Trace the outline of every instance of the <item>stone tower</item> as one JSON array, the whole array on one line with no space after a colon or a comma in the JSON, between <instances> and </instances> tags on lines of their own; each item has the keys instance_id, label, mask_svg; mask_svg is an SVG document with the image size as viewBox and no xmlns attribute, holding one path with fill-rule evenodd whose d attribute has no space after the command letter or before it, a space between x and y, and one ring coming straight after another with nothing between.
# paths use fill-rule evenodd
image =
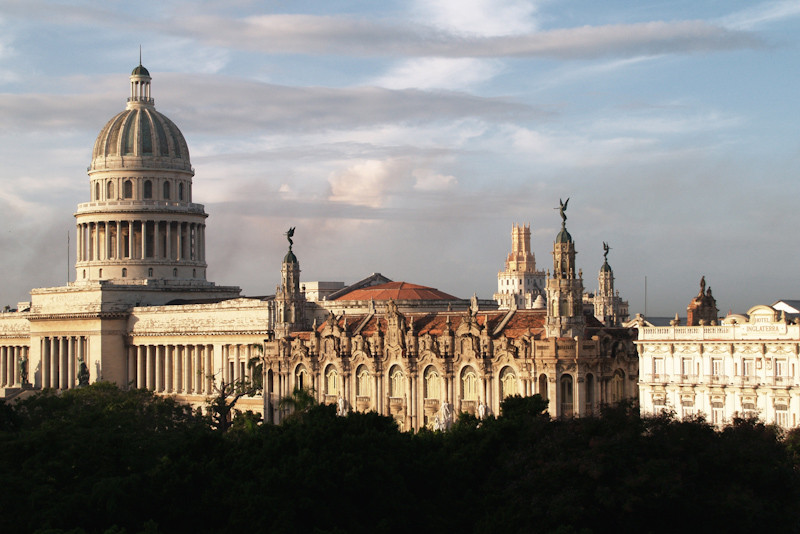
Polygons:
<instances>
[{"instance_id":1,"label":"stone tower","mask_svg":"<svg viewBox=\"0 0 800 534\"><path fill-rule=\"evenodd\" d=\"M305 300L300 288L300 272L299 262L292 250L293 244L292 238L295 228L291 228L286 234L289 241L289 249L283 260L281 270L281 284L278 289L275 296L277 318L275 332L278 338L286 337L291 332L305 327Z\"/></svg>"},{"instance_id":2,"label":"stone tower","mask_svg":"<svg viewBox=\"0 0 800 534\"><path fill-rule=\"evenodd\" d=\"M565 226L566 217L565 213L569 199L559 207L562 220L562 227L555 240L553 251L553 270L552 277L548 277L547 284L547 304L546 333L548 337L579 337L583 336L585 325L582 300L583 292L582 276L579 271L576 277L575 264L575 245Z\"/></svg>"},{"instance_id":3,"label":"stone tower","mask_svg":"<svg viewBox=\"0 0 800 534\"><path fill-rule=\"evenodd\" d=\"M628 302L621 299L618 292L615 293L614 284L614 276L613 271L608 262L607 258L610 248L604 241L604 262L598 275L598 289L593 299L593 315L607 327L619 326L628 320Z\"/></svg>"},{"instance_id":4,"label":"stone tower","mask_svg":"<svg viewBox=\"0 0 800 534\"><path fill-rule=\"evenodd\" d=\"M192 203L192 179L195 174L190 162L188 146L181 132L173 122L155 109L151 91L151 78L147 69L140 64L130 74L130 95L125 109L108 121L96 139L88 172L90 179L90 201L79 205L76 213L77 233L76 284L99 282L122 285L146 285L156 282L161 286L200 287L213 284L206 283L205 219L204 205Z\"/></svg>"},{"instance_id":5,"label":"stone tower","mask_svg":"<svg viewBox=\"0 0 800 534\"><path fill-rule=\"evenodd\" d=\"M536 271L535 257L530 246L531 232L529 224L523 225L513 224L512 229L512 251L508 254L505 264L505 270L498 273L498 290L493 297L498 303L500 309L509 309L513 307L523 309L532 308L537 296L544 295L545 277L544 271Z\"/></svg>"}]
</instances>

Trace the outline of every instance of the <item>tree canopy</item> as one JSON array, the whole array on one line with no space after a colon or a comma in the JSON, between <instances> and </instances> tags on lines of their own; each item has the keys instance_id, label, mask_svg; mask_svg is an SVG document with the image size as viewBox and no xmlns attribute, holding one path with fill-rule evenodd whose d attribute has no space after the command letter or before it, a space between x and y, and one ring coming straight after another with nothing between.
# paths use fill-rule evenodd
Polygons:
<instances>
[{"instance_id":1,"label":"tree canopy","mask_svg":"<svg viewBox=\"0 0 800 534\"><path fill-rule=\"evenodd\" d=\"M336 406L304 405L281 425L261 424L259 418L240 414L226 432L219 432L211 420L170 399L142 390L123 391L102 383L57 394L49 390L16 403L0 404L0 531L53 533L224 532L248 531L341 533L414 531L513 532L600 532L608 530L659 532L707 528L716 531L798 531L800 437L751 420L738 420L719 432L702 420L678 421L670 415L643 417L629 404L606 409L599 416L552 421L545 412L546 402L537 397L506 399L499 416L481 420L462 416L448 432L401 433L392 418L368 412L336 416Z\"/></svg>"}]
</instances>

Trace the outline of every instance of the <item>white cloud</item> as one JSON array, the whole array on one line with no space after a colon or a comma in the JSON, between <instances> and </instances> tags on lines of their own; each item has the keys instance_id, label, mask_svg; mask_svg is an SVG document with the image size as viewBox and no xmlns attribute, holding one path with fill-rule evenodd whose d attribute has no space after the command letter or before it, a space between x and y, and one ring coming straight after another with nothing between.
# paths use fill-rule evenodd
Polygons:
<instances>
[{"instance_id":1,"label":"white cloud","mask_svg":"<svg viewBox=\"0 0 800 534\"><path fill-rule=\"evenodd\" d=\"M329 181L331 192L329 197L331 201L375 208L380 208L386 203L391 187L391 178L395 176L396 168L395 164L390 161L369 160L351 165L345 169L331 174Z\"/></svg>"},{"instance_id":2,"label":"white cloud","mask_svg":"<svg viewBox=\"0 0 800 534\"><path fill-rule=\"evenodd\" d=\"M499 62L467 58L419 58L404 61L390 69L387 73L370 83L392 89L404 89L408 88L427 89L446 89L455 90L464 89L490 79L495 76L503 69Z\"/></svg>"},{"instance_id":3,"label":"white cloud","mask_svg":"<svg viewBox=\"0 0 800 534\"><path fill-rule=\"evenodd\" d=\"M412 174L415 180L414 189L422 191L442 191L451 189L459 183L453 175L445 175L437 173L429 169L413 169Z\"/></svg>"},{"instance_id":4,"label":"white cloud","mask_svg":"<svg viewBox=\"0 0 800 534\"><path fill-rule=\"evenodd\" d=\"M461 33L490 36L520 34L535 31L537 27L537 22L534 17L538 8L537 3L529 0L416 0L413 5L413 11L420 22Z\"/></svg>"},{"instance_id":5,"label":"white cloud","mask_svg":"<svg viewBox=\"0 0 800 534\"><path fill-rule=\"evenodd\" d=\"M752 30L770 23L798 16L800 16L800 4L795 0L785 0L781 1L769 2L758 4L735 13L721 19L721 24L729 28L740 30Z\"/></svg>"}]
</instances>

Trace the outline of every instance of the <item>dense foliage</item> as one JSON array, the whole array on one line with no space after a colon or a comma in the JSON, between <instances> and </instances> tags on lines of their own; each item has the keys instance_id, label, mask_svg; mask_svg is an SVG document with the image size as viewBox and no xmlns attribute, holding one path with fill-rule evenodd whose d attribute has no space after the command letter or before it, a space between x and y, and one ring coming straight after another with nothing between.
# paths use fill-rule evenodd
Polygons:
<instances>
[{"instance_id":1,"label":"dense foliage","mask_svg":"<svg viewBox=\"0 0 800 534\"><path fill-rule=\"evenodd\" d=\"M212 421L171 400L143 390L122 391L106 383L57 394L47 391L16 403L0 404L0 532L136 533L141 532L436 532L600 532L609 531L671 532L688 530L797 532L798 528L800 437L794 432L785 437L773 427L742 419L718 432L703 421L679 422L668 416L642 418L629 406L614 407L598 417L553 421L543 413L546 405L539 397L507 399L502 416L482 421L464 415L448 433L400 433L392 419L372 413L336 417L334 406L315 406L297 412L282 425L260 425L253 417L239 417L225 433L214 428Z\"/></svg>"}]
</instances>

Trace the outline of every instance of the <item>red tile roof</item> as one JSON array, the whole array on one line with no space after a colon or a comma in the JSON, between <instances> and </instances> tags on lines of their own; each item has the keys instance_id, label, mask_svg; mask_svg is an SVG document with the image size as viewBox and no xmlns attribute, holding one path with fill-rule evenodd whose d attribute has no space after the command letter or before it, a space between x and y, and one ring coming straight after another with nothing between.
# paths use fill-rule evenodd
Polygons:
<instances>
[{"instance_id":1,"label":"red tile roof","mask_svg":"<svg viewBox=\"0 0 800 534\"><path fill-rule=\"evenodd\" d=\"M358 289L336 298L337 301L349 301L368 300L383 301L394 300L398 301L403 300L460 300L458 298L440 291L434 288L403 282L391 282L389 283Z\"/></svg>"}]
</instances>

